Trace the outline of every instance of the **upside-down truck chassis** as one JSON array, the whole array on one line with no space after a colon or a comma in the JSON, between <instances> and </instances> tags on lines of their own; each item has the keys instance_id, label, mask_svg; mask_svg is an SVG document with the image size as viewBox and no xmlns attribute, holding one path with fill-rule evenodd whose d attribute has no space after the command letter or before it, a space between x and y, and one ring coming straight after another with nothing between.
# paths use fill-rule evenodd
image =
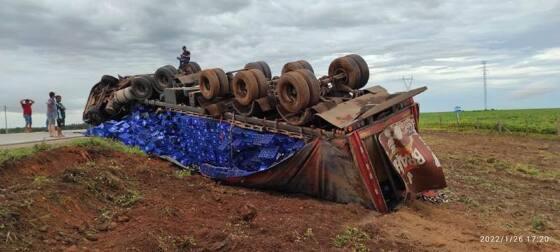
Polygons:
<instances>
[{"instance_id":1,"label":"upside-down truck chassis","mask_svg":"<svg viewBox=\"0 0 560 252\"><path fill-rule=\"evenodd\" d=\"M164 66L152 74L129 76L119 79L105 75L92 89L84 113L84 121L95 126L89 134L116 138L128 144L144 147L147 152L173 159L177 163L190 167L197 166L202 174L227 184L297 193L343 203L358 203L383 213L389 212L410 196L428 190L444 188L446 184L440 163L418 133L419 107L412 97L426 90L426 87L391 94L379 86L364 88L369 79L369 68L361 57L353 54L335 59L329 67L329 75L316 78L310 64L305 61L294 61L285 65L279 77L273 77L267 64L261 61L246 64L242 69L226 72L218 68L201 70L195 62L180 72L170 66ZM144 109L141 113L136 110L140 103ZM196 136L198 144L192 141Z\"/></svg>"}]
</instances>

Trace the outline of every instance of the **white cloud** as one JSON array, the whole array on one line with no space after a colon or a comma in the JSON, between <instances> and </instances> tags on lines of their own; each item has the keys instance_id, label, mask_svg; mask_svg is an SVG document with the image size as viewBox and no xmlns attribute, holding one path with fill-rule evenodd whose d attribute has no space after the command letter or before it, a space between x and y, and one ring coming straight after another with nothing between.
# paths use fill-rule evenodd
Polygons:
<instances>
[{"instance_id":1,"label":"white cloud","mask_svg":"<svg viewBox=\"0 0 560 252\"><path fill-rule=\"evenodd\" d=\"M549 84L535 83L528 83L517 89L510 92L510 97L516 99L528 99L542 95L548 93L552 91L557 90L558 87L555 88L554 86Z\"/></svg>"},{"instance_id":2,"label":"white cloud","mask_svg":"<svg viewBox=\"0 0 560 252\"><path fill-rule=\"evenodd\" d=\"M534 55L533 58L537 60L560 60L560 48L552 48L544 50L538 54Z\"/></svg>"},{"instance_id":3,"label":"white cloud","mask_svg":"<svg viewBox=\"0 0 560 252\"><path fill-rule=\"evenodd\" d=\"M371 73L370 83L381 84L393 91L403 90L402 76L414 75L415 85L427 84L431 88L425 95L446 94L451 101L462 99L462 94L470 90L477 94L481 84L481 60L488 60L490 88L516 88L523 83L541 83L554 86L560 81L560 67L557 61L560 54L558 47L560 20L560 3L556 1L527 1L519 0L507 2L477 1L408 1L404 0L352 1L263 1L247 0L225 1L166 1L161 3L147 0L130 1L12 1L0 0L0 35L0 60L0 105L6 104L18 112L17 101L26 96L42 102L50 90L61 93L70 110L81 111L91 87L103 74L122 75L154 72L157 67L167 64L176 64L175 57L184 43L191 49L193 59L205 67L221 67L227 70L239 68L249 61L264 60L270 64L274 74L278 74L283 64L293 60L305 59L311 62L317 74L325 74L331 60L346 53L360 53L370 65ZM557 99L543 99L537 94L527 98L537 106L558 106ZM437 111L451 106L425 98L423 106ZM510 100L502 100L499 106L506 107L512 105ZM479 105L466 100L463 107L474 107ZM44 111L43 106L37 106L37 113ZM71 120L81 120L78 115Z\"/></svg>"}]
</instances>

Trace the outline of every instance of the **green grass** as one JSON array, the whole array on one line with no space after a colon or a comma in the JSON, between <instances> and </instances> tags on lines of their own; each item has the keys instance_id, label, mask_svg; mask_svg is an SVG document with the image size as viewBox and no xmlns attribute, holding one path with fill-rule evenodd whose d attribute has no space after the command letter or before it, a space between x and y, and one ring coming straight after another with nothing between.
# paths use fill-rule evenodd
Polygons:
<instances>
[{"instance_id":1,"label":"green grass","mask_svg":"<svg viewBox=\"0 0 560 252\"><path fill-rule=\"evenodd\" d=\"M544 231L545 227L546 227L545 222L540 216L533 216L531 220L531 225L534 230L540 231Z\"/></svg>"},{"instance_id":2,"label":"green grass","mask_svg":"<svg viewBox=\"0 0 560 252\"><path fill-rule=\"evenodd\" d=\"M32 155L38 152L47 150L51 148L51 146L47 144L43 143L40 143L35 145L31 147L16 148L8 149L1 149L0 152L0 165L7 161L13 161L21 159Z\"/></svg>"},{"instance_id":3,"label":"green grass","mask_svg":"<svg viewBox=\"0 0 560 252\"><path fill-rule=\"evenodd\" d=\"M192 175L192 171L190 170L177 170L175 173L175 177L180 178L182 178L187 177Z\"/></svg>"},{"instance_id":4,"label":"green grass","mask_svg":"<svg viewBox=\"0 0 560 252\"><path fill-rule=\"evenodd\" d=\"M347 227L343 232L339 234L333 239L333 243L335 247L340 248L345 248L350 247L352 251L369 251L365 244L366 241L370 239L369 235L363 231L355 227Z\"/></svg>"},{"instance_id":5,"label":"green grass","mask_svg":"<svg viewBox=\"0 0 560 252\"><path fill-rule=\"evenodd\" d=\"M130 207L139 201L143 198L140 192L131 190L124 194L117 197L115 201L116 204L123 208Z\"/></svg>"},{"instance_id":6,"label":"green grass","mask_svg":"<svg viewBox=\"0 0 560 252\"><path fill-rule=\"evenodd\" d=\"M113 140L104 138L94 137L87 138L74 140L68 144L74 146L90 148L94 148L107 149L111 150L130 154L141 155L146 155L140 148L136 147L132 147L125 145L120 142Z\"/></svg>"},{"instance_id":7,"label":"green grass","mask_svg":"<svg viewBox=\"0 0 560 252\"><path fill-rule=\"evenodd\" d=\"M8 161L14 161L22 159L32 155L39 152L44 151L62 146L73 146L96 149L106 149L125 153L135 155L146 155L140 148L127 146L117 141L108 139L93 137L89 137L91 138L77 139L72 141L61 145L51 145L44 143L37 144L31 147L26 147L6 149L0 149L0 165Z\"/></svg>"},{"instance_id":8,"label":"green grass","mask_svg":"<svg viewBox=\"0 0 560 252\"><path fill-rule=\"evenodd\" d=\"M476 129L497 130L498 123L501 122L505 131L544 134L557 134L560 118L560 108L553 108L549 109L533 109L511 110L466 111L460 113L460 120L458 126L455 112L442 112L422 113L420 116L420 128L425 129Z\"/></svg>"}]
</instances>

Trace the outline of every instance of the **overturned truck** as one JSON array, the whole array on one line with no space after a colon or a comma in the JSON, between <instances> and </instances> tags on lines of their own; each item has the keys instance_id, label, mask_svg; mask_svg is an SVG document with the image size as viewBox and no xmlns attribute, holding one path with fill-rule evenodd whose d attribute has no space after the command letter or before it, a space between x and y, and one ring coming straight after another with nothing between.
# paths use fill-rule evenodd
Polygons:
<instances>
[{"instance_id":1,"label":"overturned truck","mask_svg":"<svg viewBox=\"0 0 560 252\"><path fill-rule=\"evenodd\" d=\"M83 121L94 126L87 132L91 135L115 138L127 144L137 146L148 152L168 159L184 167L195 167L204 175L226 184L304 194L323 199L345 203L357 203L384 213L389 212L410 196L429 190L444 188L446 183L439 161L418 133L419 107L412 98L427 89L423 87L405 92L389 93L381 86L365 87L369 79L369 66L360 55L352 54L334 59L329 66L328 75L317 78L310 63L301 59L284 65L279 76L273 76L267 63L260 61L248 63L243 68L227 71L220 68L201 69L197 63L191 62L177 69L169 64L158 69L153 74L135 75L116 78L105 75L91 90L83 115Z\"/></svg>"}]
</instances>

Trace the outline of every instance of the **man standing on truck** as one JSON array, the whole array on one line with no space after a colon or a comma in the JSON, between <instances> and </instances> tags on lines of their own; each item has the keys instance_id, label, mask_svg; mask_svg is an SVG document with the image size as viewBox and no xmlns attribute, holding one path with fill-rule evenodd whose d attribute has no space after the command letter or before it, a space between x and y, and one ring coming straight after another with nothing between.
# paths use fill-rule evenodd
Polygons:
<instances>
[{"instance_id":1,"label":"man standing on truck","mask_svg":"<svg viewBox=\"0 0 560 252\"><path fill-rule=\"evenodd\" d=\"M23 110L23 116L25 120L25 127L24 132L30 133L31 131L32 133L32 106L34 103L34 101L30 99L22 99L20 102L21 105Z\"/></svg>"},{"instance_id":2,"label":"man standing on truck","mask_svg":"<svg viewBox=\"0 0 560 252\"><path fill-rule=\"evenodd\" d=\"M190 61L190 51L188 51L186 46L183 46L182 49L182 54L178 57L177 58L180 62L179 69L183 69L183 67L187 65Z\"/></svg>"},{"instance_id":3,"label":"man standing on truck","mask_svg":"<svg viewBox=\"0 0 560 252\"><path fill-rule=\"evenodd\" d=\"M56 95L57 116L57 129L58 137L64 137L64 134L63 136L62 131L65 125L65 106L61 103L61 99L62 99L60 95Z\"/></svg>"}]
</instances>

